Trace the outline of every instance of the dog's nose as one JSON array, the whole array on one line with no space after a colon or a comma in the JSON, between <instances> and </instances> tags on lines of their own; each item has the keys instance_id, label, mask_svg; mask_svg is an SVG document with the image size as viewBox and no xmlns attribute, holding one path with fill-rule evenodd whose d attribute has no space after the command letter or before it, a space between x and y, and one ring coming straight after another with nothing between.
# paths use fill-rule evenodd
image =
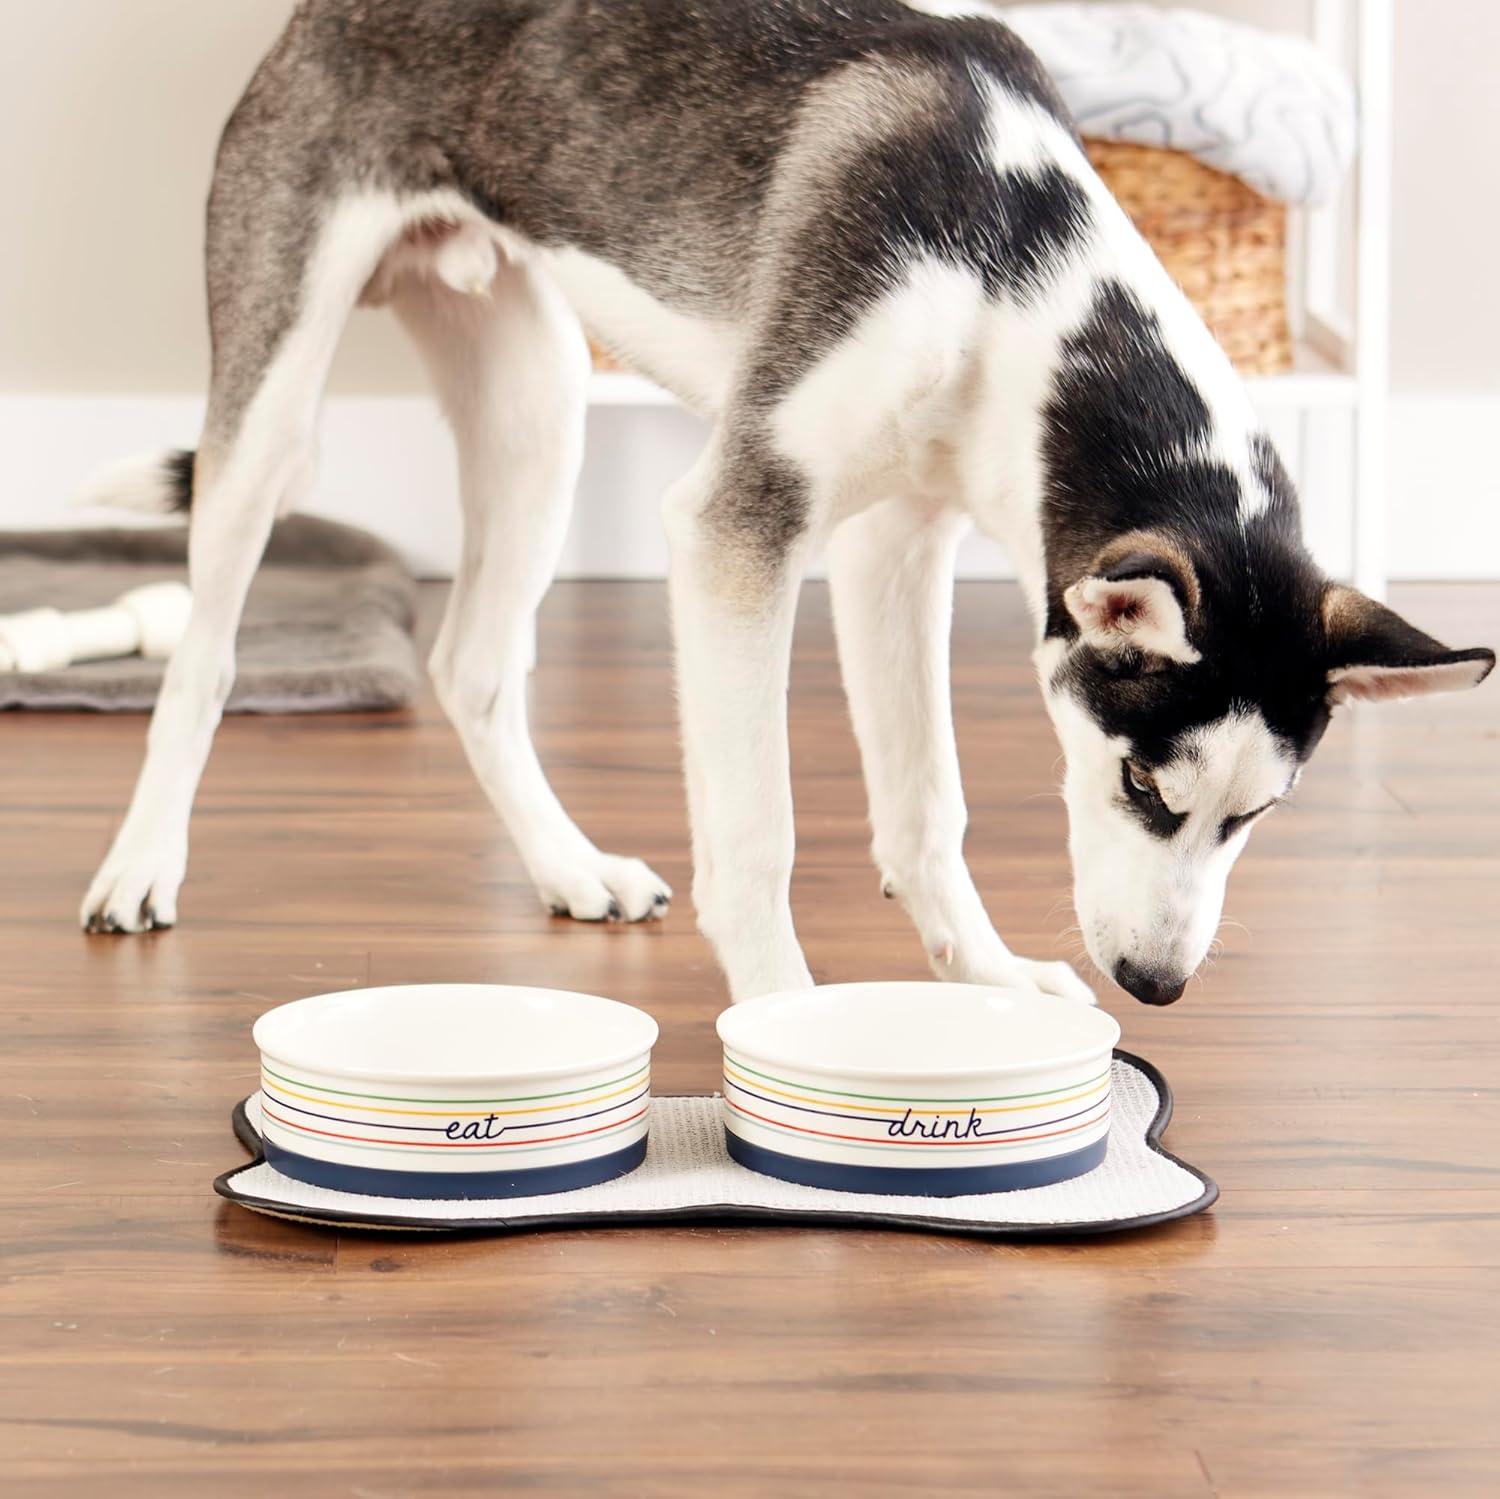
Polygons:
<instances>
[{"instance_id":1,"label":"dog's nose","mask_svg":"<svg viewBox=\"0 0 1500 1499\"><path fill-rule=\"evenodd\" d=\"M1185 987L1185 979L1172 978L1146 970L1127 958L1122 958L1115 966L1114 977L1117 984L1142 1002L1157 1006L1169 1005L1181 997Z\"/></svg>"}]
</instances>

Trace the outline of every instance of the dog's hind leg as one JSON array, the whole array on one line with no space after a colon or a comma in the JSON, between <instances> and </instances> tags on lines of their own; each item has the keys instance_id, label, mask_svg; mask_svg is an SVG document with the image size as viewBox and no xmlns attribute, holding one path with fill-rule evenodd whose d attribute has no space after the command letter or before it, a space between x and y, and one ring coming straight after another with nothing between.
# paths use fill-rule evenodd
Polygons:
<instances>
[{"instance_id":1,"label":"dog's hind leg","mask_svg":"<svg viewBox=\"0 0 1500 1499\"><path fill-rule=\"evenodd\" d=\"M954 559L968 521L955 511L937 511L896 500L877 504L845 521L834 533L829 548L829 569L841 666L864 768L873 832L873 853L886 893L900 900L918 929L935 972L944 979L1039 989L1092 1001L1092 994L1066 963L1029 961L1012 954L991 923L963 858L963 841L967 817L953 726L949 682L949 647Z\"/></svg>"},{"instance_id":2,"label":"dog's hind leg","mask_svg":"<svg viewBox=\"0 0 1500 1499\"><path fill-rule=\"evenodd\" d=\"M545 777L528 732L526 693L535 611L550 583L563 544L582 456L590 362L577 319L549 280L528 265L501 265L486 295L462 295L434 279L407 276L395 287L393 304L424 355L457 441L464 520L463 555L432 657L433 681L482 785L506 826L543 901L554 913L586 920L649 920L663 915L672 892L643 862L600 851L570 819Z\"/></svg>"},{"instance_id":3,"label":"dog's hind leg","mask_svg":"<svg viewBox=\"0 0 1500 1499\"><path fill-rule=\"evenodd\" d=\"M193 602L188 628L169 664L151 721L147 754L127 815L82 905L81 922L91 931L134 932L173 924L186 863L191 806L234 675L234 640L246 595L275 515L311 471L316 413L330 360L349 312L401 224L400 207L388 194L342 198L311 218L259 211L242 196L211 211L209 268L214 340L213 378L204 430L194 466L189 565Z\"/></svg>"}]
</instances>

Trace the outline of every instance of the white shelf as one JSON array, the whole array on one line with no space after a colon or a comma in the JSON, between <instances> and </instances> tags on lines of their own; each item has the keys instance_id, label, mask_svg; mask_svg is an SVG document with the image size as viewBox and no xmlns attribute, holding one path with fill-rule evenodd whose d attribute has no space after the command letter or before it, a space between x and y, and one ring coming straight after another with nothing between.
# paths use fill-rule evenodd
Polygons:
<instances>
[{"instance_id":1,"label":"white shelf","mask_svg":"<svg viewBox=\"0 0 1500 1499\"><path fill-rule=\"evenodd\" d=\"M1294 369L1284 374L1250 377L1246 382L1259 409L1354 408L1358 399L1358 385L1353 374L1338 367L1309 348L1300 347L1296 352ZM672 394L643 376L619 371L596 371L592 376L589 395L590 406L620 408L666 407L679 404Z\"/></svg>"}]
</instances>

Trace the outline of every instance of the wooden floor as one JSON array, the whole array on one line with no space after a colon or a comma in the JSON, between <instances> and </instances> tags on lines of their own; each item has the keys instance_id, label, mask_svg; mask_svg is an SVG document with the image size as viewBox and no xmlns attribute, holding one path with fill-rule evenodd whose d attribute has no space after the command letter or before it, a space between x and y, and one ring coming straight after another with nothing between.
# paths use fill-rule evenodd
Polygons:
<instances>
[{"instance_id":1,"label":"wooden floor","mask_svg":"<svg viewBox=\"0 0 1500 1499\"><path fill-rule=\"evenodd\" d=\"M1224 1195L1212 1214L1133 1237L1020 1247L909 1234L704 1227L438 1240L321 1231L262 1220L213 1197L210 1180L240 1158L228 1112L256 1080L249 1025L267 1007L320 989L421 980L525 981L603 992L646 1006L662 1021L658 1091L710 1090L722 984L683 904L660 927L589 929L545 917L430 702L406 717L233 720L223 728L201 798L182 928L146 939L84 939L72 913L136 773L142 721L16 714L0 722L0 1268L0 1471L12 1495L429 1495L515 1489L626 1496L719 1494L1492 1495L1500 1490L1500 940L1500 690L1461 699L1349 715L1332 730L1294 803L1260 828L1232 886L1222 960L1175 1008L1160 1012L1104 992L1129 1045L1163 1067L1178 1095L1168 1143L1219 1180ZM682 892L689 886L661 590L649 585L565 585L548 602L536 695L541 745L563 798L598 841L651 860ZM992 585L961 589L956 671L976 874L1006 937L1032 956L1060 955L1069 912L1056 752L1030 681L1015 591ZM919 977L920 950L866 863L862 806L820 589L808 590L794 688L799 926L819 978ZM1457 645L1500 640L1500 588L1408 589L1399 602Z\"/></svg>"}]
</instances>

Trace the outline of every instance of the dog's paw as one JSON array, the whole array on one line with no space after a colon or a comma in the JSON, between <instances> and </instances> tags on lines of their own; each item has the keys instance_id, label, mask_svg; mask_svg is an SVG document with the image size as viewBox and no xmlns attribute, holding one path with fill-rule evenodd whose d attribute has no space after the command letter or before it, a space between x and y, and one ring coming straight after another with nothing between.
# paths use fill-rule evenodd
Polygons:
<instances>
[{"instance_id":1,"label":"dog's paw","mask_svg":"<svg viewBox=\"0 0 1500 1499\"><path fill-rule=\"evenodd\" d=\"M90 934L131 934L168 928L176 925L178 892L185 873L186 850L177 851L160 842L135 848L135 840L122 836L110 852L90 886L80 909L80 925Z\"/></svg>"},{"instance_id":2,"label":"dog's paw","mask_svg":"<svg viewBox=\"0 0 1500 1499\"><path fill-rule=\"evenodd\" d=\"M1000 950L976 958L947 943L929 954L933 971L945 981L1004 987L1069 999L1090 1005L1098 1004L1094 994L1067 962L1030 960L1012 954L996 943Z\"/></svg>"},{"instance_id":3,"label":"dog's paw","mask_svg":"<svg viewBox=\"0 0 1500 1499\"><path fill-rule=\"evenodd\" d=\"M641 860L594 851L565 867L550 868L537 876L537 890L543 902L553 915L591 922L614 921L636 922L658 920L665 915L672 897L671 889Z\"/></svg>"},{"instance_id":4,"label":"dog's paw","mask_svg":"<svg viewBox=\"0 0 1500 1499\"><path fill-rule=\"evenodd\" d=\"M1023 976L1041 992L1048 995L1074 1000L1092 1006L1097 1005L1097 999L1093 991L1078 975L1071 965L1062 961L1040 961L1016 958L1015 963Z\"/></svg>"}]
</instances>

